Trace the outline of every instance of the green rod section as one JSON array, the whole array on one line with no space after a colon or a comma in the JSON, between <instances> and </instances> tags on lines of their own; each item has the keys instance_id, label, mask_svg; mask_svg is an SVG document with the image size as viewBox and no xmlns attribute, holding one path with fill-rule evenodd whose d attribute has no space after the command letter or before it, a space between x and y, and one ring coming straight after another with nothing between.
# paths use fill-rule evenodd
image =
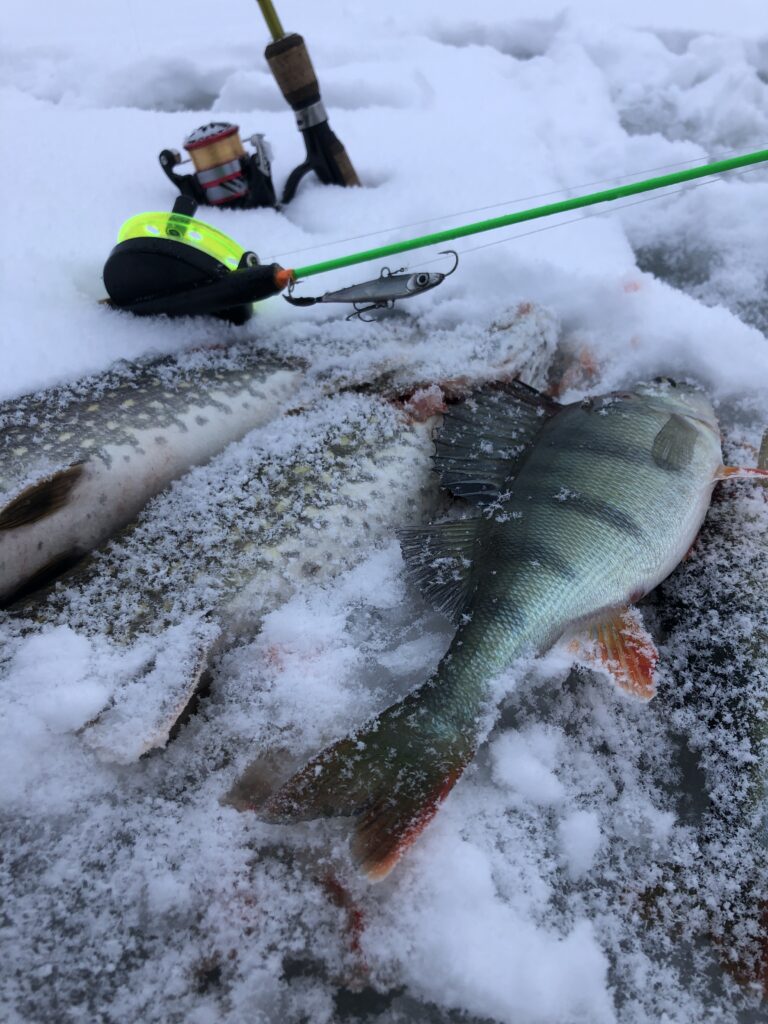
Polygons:
<instances>
[{"instance_id":1,"label":"green rod section","mask_svg":"<svg viewBox=\"0 0 768 1024\"><path fill-rule=\"evenodd\" d=\"M296 278L304 278L332 270L409 251L508 226L634 195L755 164L768 160L768 150L761 150L756 152L661 176L492 218L389 244L295 269Z\"/></svg>"},{"instance_id":2,"label":"green rod section","mask_svg":"<svg viewBox=\"0 0 768 1024\"><path fill-rule=\"evenodd\" d=\"M271 0L257 0L269 30L275 42L284 37L285 33L282 26L278 15Z\"/></svg>"}]
</instances>

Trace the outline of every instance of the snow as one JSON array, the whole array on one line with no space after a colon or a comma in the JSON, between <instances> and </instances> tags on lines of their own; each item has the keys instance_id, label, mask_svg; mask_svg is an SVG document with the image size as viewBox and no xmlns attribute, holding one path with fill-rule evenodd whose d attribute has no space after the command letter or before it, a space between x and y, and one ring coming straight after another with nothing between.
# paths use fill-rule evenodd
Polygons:
<instances>
[{"instance_id":1,"label":"snow","mask_svg":"<svg viewBox=\"0 0 768 1024\"><path fill-rule=\"evenodd\" d=\"M659 695L647 705L629 701L599 675L573 670L562 648L497 680L500 711L478 756L419 842L386 881L370 887L351 868L343 821L278 828L239 810L232 787L244 771L265 787L425 678L448 644L452 629L408 585L397 543L398 491L416 487L415 477L391 481L384 523L356 549L333 533L319 578L266 573L247 594L251 629L233 633L217 602L230 584L172 556L181 550L216 559L248 512L254 532L269 527L270 500L304 458L317 467L324 429L341 431L375 399L331 393L373 377L379 390L518 372L532 384L554 383L567 401L660 374L697 379L716 400L730 461L754 462L768 398L768 251L763 224L768 172L761 167L662 197L531 225L458 243L460 271L439 287L402 305L408 316L368 326L344 322L336 306L295 310L276 297L240 329L209 321L138 319L102 307L101 269L122 221L140 210L167 209L174 195L155 158L201 123L226 118L268 136L278 187L303 156L299 135L261 55L267 34L253 2L219 8L174 0L101 5L42 2L5 15L0 108L10 155L0 166L4 236L0 400L99 373L116 363L208 345L255 343L310 363L306 409L240 441L150 504L135 533L99 557L130 570L124 587L104 572L36 625L3 618L0 795L3 811L3 1002L18 1021L312 1022L494 1021L528 1024L758 1021L765 1005L744 975L768 900L765 763L765 493L746 481L723 485L693 556L647 602L643 612L661 648ZM454 213L502 203L519 208L667 168L764 147L768 136L768 35L757 3L559 3L443 2L324 5L284 0L282 22L306 37L330 115L366 187L330 189L308 177L285 212L205 210L203 217L266 257L299 264L490 213ZM165 689L197 641L218 640L230 628L213 661L209 693L167 746L137 760L140 723L164 707ZM142 564L175 580L173 614L137 638L130 632ZM381 262L308 280L300 291L313 294L377 275ZM92 722L107 708L121 728L89 744ZM410 267L442 269L427 250L403 258Z\"/></svg>"}]
</instances>

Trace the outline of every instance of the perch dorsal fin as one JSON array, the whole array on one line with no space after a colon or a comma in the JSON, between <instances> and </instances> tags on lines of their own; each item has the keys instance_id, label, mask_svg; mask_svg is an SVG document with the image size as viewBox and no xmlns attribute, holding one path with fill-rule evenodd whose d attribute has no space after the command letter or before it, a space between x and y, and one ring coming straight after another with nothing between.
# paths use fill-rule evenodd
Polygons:
<instances>
[{"instance_id":1,"label":"perch dorsal fin","mask_svg":"<svg viewBox=\"0 0 768 1024\"><path fill-rule=\"evenodd\" d=\"M436 450L434 460L443 488L455 496L481 506L496 499L535 440L544 424L561 406L554 400L517 381L490 385L476 391L464 401L449 407L435 441Z\"/></svg>"}]
</instances>

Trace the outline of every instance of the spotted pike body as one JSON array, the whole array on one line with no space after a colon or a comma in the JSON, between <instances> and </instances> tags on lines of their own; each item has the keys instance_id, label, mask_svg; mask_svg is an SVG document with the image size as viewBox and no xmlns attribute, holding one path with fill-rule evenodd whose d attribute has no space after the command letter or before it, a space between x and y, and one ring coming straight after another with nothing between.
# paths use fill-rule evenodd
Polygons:
<instances>
[{"instance_id":1,"label":"spotted pike body","mask_svg":"<svg viewBox=\"0 0 768 1024\"><path fill-rule=\"evenodd\" d=\"M269 820L288 821L328 814L354 814L358 818L352 851L371 878L386 874L415 835L423 828L474 754L491 697L491 679L521 655L542 653L568 629L603 619L651 590L674 568L691 545L704 518L721 460L719 433L709 399L693 389L660 383L563 406L520 386L480 392L448 415L438 440L436 461L444 489L478 506L479 514L403 534L405 562L427 596L458 624L453 643L430 680L381 714L371 726L325 750L273 795L259 812Z\"/></svg>"},{"instance_id":2,"label":"spotted pike body","mask_svg":"<svg viewBox=\"0 0 768 1024\"><path fill-rule=\"evenodd\" d=\"M229 443L281 412L304 380L301 367L258 350L243 348L200 352L118 367L103 375L0 404L0 602L8 600L23 587L70 564L135 517L148 499L193 465L203 463Z\"/></svg>"},{"instance_id":3,"label":"spotted pike body","mask_svg":"<svg viewBox=\"0 0 768 1024\"><path fill-rule=\"evenodd\" d=\"M261 617L302 583L324 579L357 561L375 542L403 524L423 522L439 500L431 484L431 435L438 416L413 421L397 404L374 397L346 394L318 402L312 409L257 431L201 468L194 469L148 505L135 524L54 586L44 597L29 597L4 615L6 628L66 626L88 636L108 637L110 645L126 652L124 676L116 685L109 703L83 733L83 741L105 759L128 763L152 747L163 745L215 652L234 637L253 633Z\"/></svg>"},{"instance_id":4,"label":"spotted pike body","mask_svg":"<svg viewBox=\"0 0 768 1024\"><path fill-rule=\"evenodd\" d=\"M365 384L392 396L439 379L462 381L462 386L516 373L524 363L535 379L544 379L556 341L557 325L548 312L526 305L506 311L500 320L439 334L437 351L434 331L428 340L415 331L381 331L374 326L364 341L356 334L332 339L308 325L287 348L291 358L280 358L247 344L196 351L114 367L109 372L0 404L0 607L54 577L135 517L146 501L191 466L204 463L227 444L286 410L341 388Z\"/></svg>"}]
</instances>

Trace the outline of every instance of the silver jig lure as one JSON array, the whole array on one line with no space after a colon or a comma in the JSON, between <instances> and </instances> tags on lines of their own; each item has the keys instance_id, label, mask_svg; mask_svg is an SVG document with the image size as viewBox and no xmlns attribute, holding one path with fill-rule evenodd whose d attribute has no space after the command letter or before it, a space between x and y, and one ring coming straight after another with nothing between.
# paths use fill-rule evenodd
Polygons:
<instances>
[{"instance_id":1,"label":"silver jig lure","mask_svg":"<svg viewBox=\"0 0 768 1024\"><path fill-rule=\"evenodd\" d=\"M347 320L357 318L369 323L374 319L363 315L377 309L393 309L396 301L423 293L437 286L448 276L456 271L459 261L458 254L452 250L446 250L440 255L453 255L455 263L447 273L430 273L422 271L410 274L403 272L404 268L394 272L385 267L378 278L313 297L293 297L293 284L289 285L288 294L283 297L290 303L297 306L308 306L320 303L351 303L354 307L354 312L347 316Z\"/></svg>"}]
</instances>

